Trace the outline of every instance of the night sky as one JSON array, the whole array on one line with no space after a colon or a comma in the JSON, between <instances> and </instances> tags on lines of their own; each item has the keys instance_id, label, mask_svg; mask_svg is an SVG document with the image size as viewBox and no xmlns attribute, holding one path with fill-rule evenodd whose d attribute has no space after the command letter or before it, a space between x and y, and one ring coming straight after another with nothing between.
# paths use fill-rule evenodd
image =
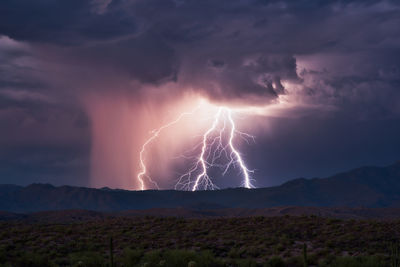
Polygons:
<instances>
[{"instance_id":1,"label":"night sky","mask_svg":"<svg viewBox=\"0 0 400 267\"><path fill-rule=\"evenodd\" d=\"M338 172L366 165L388 165L400 159L400 1L302 1L227 0L1 0L0 5L0 183L22 184L43 183L137 189L138 153L149 132L191 106L192 100L201 97L214 104L254 107L279 105L281 98L286 102L275 112L238 116L239 126L256 137L255 143L243 142L238 146L249 168L255 170L253 177L258 187L276 185L297 177L325 177ZM169 162L162 167L155 166L154 161L174 157L169 152L181 152L180 139L193 122L188 121L175 132L168 132L159 143L155 143L148 155L153 161L152 171L156 179L171 179L183 166ZM220 182L221 187L239 186L225 179Z\"/></svg>"}]
</instances>

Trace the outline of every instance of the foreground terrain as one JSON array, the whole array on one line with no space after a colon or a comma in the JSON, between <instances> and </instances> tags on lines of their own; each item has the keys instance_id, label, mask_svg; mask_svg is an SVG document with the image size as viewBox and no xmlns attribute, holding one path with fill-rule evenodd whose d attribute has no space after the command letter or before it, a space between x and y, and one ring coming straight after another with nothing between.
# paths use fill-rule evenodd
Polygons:
<instances>
[{"instance_id":1,"label":"foreground terrain","mask_svg":"<svg viewBox=\"0 0 400 267\"><path fill-rule=\"evenodd\" d=\"M400 237L400 220L381 221L375 220L345 220L313 216L298 216L223 218L205 218L201 219L189 218L136 216L94 216L82 216L78 213L68 215L68 222L60 223L62 213L58 212L56 217L44 216L45 220L36 220L14 219L0 222L0 266L111 266L206 266L399 266L399 261L397 243Z\"/></svg>"}]
</instances>

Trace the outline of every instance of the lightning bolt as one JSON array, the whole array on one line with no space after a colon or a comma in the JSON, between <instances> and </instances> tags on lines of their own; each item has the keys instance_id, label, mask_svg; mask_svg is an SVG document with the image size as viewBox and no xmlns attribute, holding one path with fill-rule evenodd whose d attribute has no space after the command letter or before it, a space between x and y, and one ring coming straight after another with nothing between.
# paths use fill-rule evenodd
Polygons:
<instances>
[{"instance_id":1,"label":"lightning bolt","mask_svg":"<svg viewBox=\"0 0 400 267\"><path fill-rule=\"evenodd\" d=\"M187 172L178 177L175 189L194 191L201 189L206 190L211 190L218 189L209 173L209 168L214 167L221 169L223 177L231 167L238 167L242 176L242 186L246 188L254 188L253 180L250 175L254 171L248 169L241 155L235 145L235 139L238 136L247 141L251 138L254 142L254 136L237 130L231 109L227 107L219 107L212 119L211 125L202 136L201 142L188 152L192 154L201 147L199 156L185 155L179 156L187 160L194 160L194 162ZM180 122L183 117L191 115L199 108L191 112L186 112L181 114L174 120L156 130L152 131L152 135L144 144L140 152L140 165L141 169L137 176L142 190L145 190L144 176L159 189L157 184L147 173L147 169L144 158L147 146L156 139L163 130Z\"/></svg>"},{"instance_id":2,"label":"lightning bolt","mask_svg":"<svg viewBox=\"0 0 400 267\"><path fill-rule=\"evenodd\" d=\"M156 130L151 131L151 137L147 139L145 143L143 144L139 154L140 167L140 171L137 175L137 178L140 184L141 188L141 190L145 190L146 189L144 181L143 177L144 178L145 177L153 184L158 188L156 189L160 189L156 181L153 180L147 173L147 168L145 162L145 154L147 146L151 144L159 135L162 131L176 124L184 117L193 114L199 107L196 108L196 109L191 112L185 112L181 114L174 120L164 125Z\"/></svg>"},{"instance_id":3,"label":"lightning bolt","mask_svg":"<svg viewBox=\"0 0 400 267\"><path fill-rule=\"evenodd\" d=\"M190 179L191 173L192 173L197 169L200 164L202 171L197 177L193 186L192 191L198 190L197 189L201 180L203 180L205 184L205 189L209 188L213 189L217 188L213 183L208 174L207 173L207 169L210 164L206 161L205 156L205 152L206 154L208 144L207 143L208 136L214 131L220 119L222 109L220 108L215 116L215 118L211 128L209 128L203 136L203 139L201 153L198 160L195 165L194 168L191 169L188 174ZM180 184L182 180L186 175L185 173L183 176L181 176L177 184L178 185ZM190 185L190 180L189 178L189 184L187 185Z\"/></svg>"}]
</instances>

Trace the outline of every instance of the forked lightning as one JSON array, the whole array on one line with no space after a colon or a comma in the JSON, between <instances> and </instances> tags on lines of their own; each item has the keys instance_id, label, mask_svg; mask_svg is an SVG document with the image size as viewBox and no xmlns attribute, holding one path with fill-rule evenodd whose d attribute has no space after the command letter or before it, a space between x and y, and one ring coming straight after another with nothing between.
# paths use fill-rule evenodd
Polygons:
<instances>
[{"instance_id":1,"label":"forked lightning","mask_svg":"<svg viewBox=\"0 0 400 267\"><path fill-rule=\"evenodd\" d=\"M253 171L247 167L240 153L235 146L236 138L240 137L247 141L251 138L254 142L254 136L241 132L237 130L231 109L227 107L218 107L213 119L211 125L202 136L200 143L190 150L191 155L200 149L199 156L189 155L180 155L186 160L190 160L193 162L189 170L178 178L175 189L192 191L201 190L211 190L218 189L209 172L210 168L218 168L222 171L222 175L225 175L231 167L237 167L240 171L242 178L242 186L246 188L254 188L253 180L250 175ZM181 114L174 120L153 131L151 137L144 143L140 152L140 171L137 176L142 191L146 189L144 178L147 178L150 183L154 184L157 189L159 189L158 184L149 176L145 160L146 148L155 140L164 129L174 126L187 116L193 115L198 108L191 112L186 112Z\"/></svg>"}]
</instances>

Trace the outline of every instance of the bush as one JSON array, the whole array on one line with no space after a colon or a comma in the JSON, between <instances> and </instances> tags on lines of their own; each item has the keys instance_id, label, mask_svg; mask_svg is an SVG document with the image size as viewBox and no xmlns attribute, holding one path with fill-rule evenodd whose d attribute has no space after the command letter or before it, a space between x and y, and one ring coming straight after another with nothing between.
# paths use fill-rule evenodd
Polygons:
<instances>
[{"instance_id":1,"label":"bush","mask_svg":"<svg viewBox=\"0 0 400 267\"><path fill-rule=\"evenodd\" d=\"M223 266L223 264L216 259L209 251L198 252L186 250L169 250L163 251L157 250L149 252L143 255L141 251L129 250L124 251L124 259L123 264L128 267L139 266L154 266L177 267L186 267L190 266L195 267L212 267Z\"/></svg>"},{"instance_id":2,"label":"bush","mask_svg":"<svg viewBox=\"0 0 400 267\"><path fill-rule=\"evenodd\" d=\"M108 262L106 262L104 258L101 254L94 252L84 252L86 253L82 253L70 254L69 259L70 257L70 262L72 266L81 267L97 267L106 266Z\"/></svg>"},{"instance_id":3,"label":"bush","mask_svg":"<svg viewBox=\"0 0 400 267\"><path fill-rule=\"evenodd\" d=\"M187 267L190 261L191 262L197 262L197 260L196 253L192 251L178 250L168 250L170 251L166 251L163 258L164 258L166 262L165 266L169 267L178 266Z\"/></svg>"},{"instance_id":4,"label":"bush","mask_svg":"<svg viewBox=\"0 0 400 267\"><path fill-rule=\"evenodd\" d=\"M183 250L169 250L164 253L163 258L166 261L164 266L169 267L180 267L178 266L187 267L191 261L193 266L200 267L205 267L218 266L220 265L210 251L206 251L202 252L198 252Z\"/></svg>"},{"instance_id":5,"label":"bush","mask_svg":"<svg viewBox=\"0 0 400 267\"><path fill-rule=\"evenodd\" d=\"M283 252L285 249L285 245L281 243L277 244L279 245L276 245L275 249L277 253Z\"/></svg>"},{"instance_id":6,"label":"bush","mask_svg":"<svg viewBox=\"0 0 400 267\"><path fill-rule=\"evenodd\" d=\"M351 257L348 256L344 257L338 257L328 266L337 267L374 267L385 266L387 265L384 260L380 257L376 256L369 256Z\"/></svg>"},{"instance_id":7,"label":"bush","mask_svg":"<svg viewBox=\"0 0 400 267\"><path fill-rule=\"evenodd\" d=\"M254 267L258 266L257 262L255 260L251 259L237 259L230 263L232 263L233 264L228 266L245 267Z\"/></svg>"},{"instance_id":8,"label":"bush","mask_svg":"<svg viewBox=\"0 0 400 267\"><path fill-rule=\"evenodd\" d=\"M123 259L122 257L123 266L128 267L132 267L137 266L140 262L144 254L142 250L125 249L123 253Z\"/></svg>"},{"instance_id":9,"label":"bush","mask_svg":"<svg viewBox=\"0 0 400 267\"><path fill-rule=\"evenodd\" d=\"M143 266L155 266L159 265L159 264L162 259L161 255L161 251L159 250L156 250L149 252L144 255L141 262Z\"/></svg>"},{"instance_id":10,"label":"bush","mask_svg":"<svg viewBox=\"0 0 400 267\"><path fill-rule=\"evenodd\" d=\"M6 257L7 259L6 254L7 256L5 248L2 246L0 246L0 264L4 264L2 263L6 262Z\"/></svg>"},{"instance_id":11,"label":"bush","mask_svg":"<svg viewBox=\"0 0 400 267\"><path fill-rule=\"evenodd\" d=\"M239 249L235 248L231 248L229 252L228 253L228 257L233 259L236 258L240 258L241 256Z\"/></svg>"},{"instance_id":12,"label":"bush","mask_svg":"<svg viewBox=\"0 0 400 267\"><path fill-rule=\"evenodd\" d=\"M304 267L304 262L303 257L299 256L295 256L293 257L289 257L291 258L287 259L287 265L293 267Z\"/></svg>"},{"instance_id":13,"label":"bush","mask_svg":"<svg viewBox=\"0 0 400 267\"><path fill-rule=\"evenodd\" d=\"M15 266L28 267L48 267L53 266L49 260L49 259L41 255L36 254L32 253L25 253L18 258L15 263Z\"/></svg>"},{"instance_id":14,"label":"bush","mask_svg":"<svg viewBox=\"0 0 400 267\"><path fill-rule=\"evenodd\" d=\"M282 258L278 256L273 256L275 257L270 258L268 261L266 266L271 267L284 267L285 265L285 263Z\"/></svg>"}]
</instances>

